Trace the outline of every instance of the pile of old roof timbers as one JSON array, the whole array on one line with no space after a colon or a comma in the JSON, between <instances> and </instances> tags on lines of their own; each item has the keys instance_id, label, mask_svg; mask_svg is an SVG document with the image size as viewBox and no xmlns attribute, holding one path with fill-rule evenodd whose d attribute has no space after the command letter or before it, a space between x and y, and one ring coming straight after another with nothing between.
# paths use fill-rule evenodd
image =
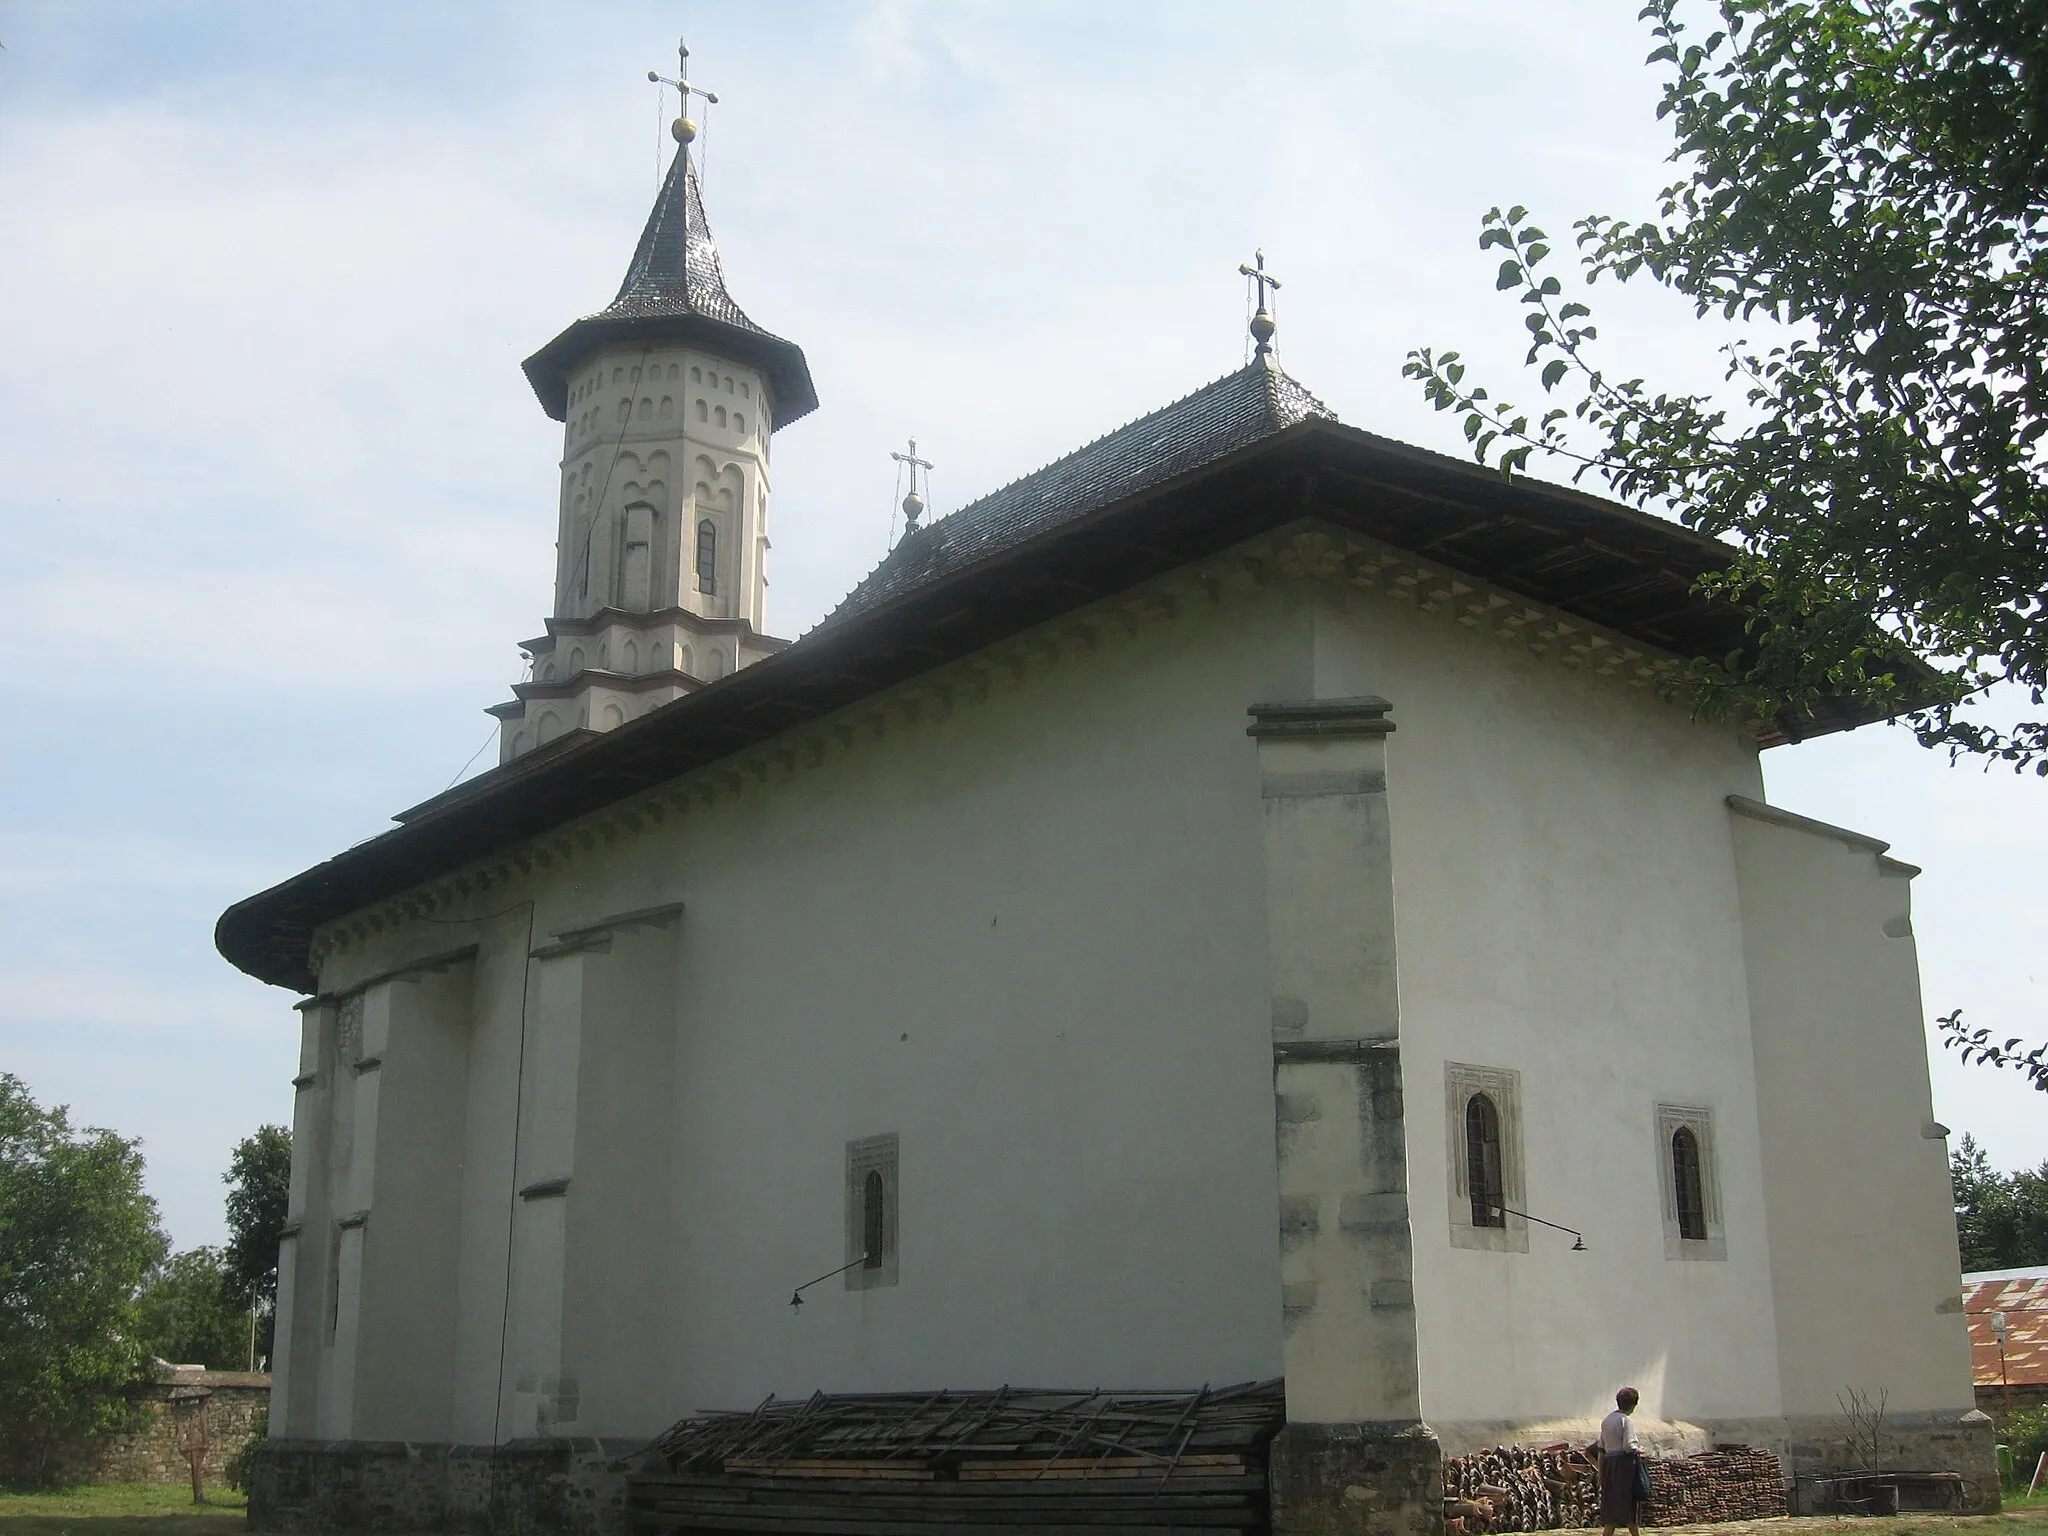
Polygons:
<instances>
[{"instance_id":1,"label":"pile of old roof timbers","mask_svg":"<svg viewBox=\"0 0 2048 1536\"><path fill-rule=\"evenodd\" d=\"M1267 1526L1265 1447L1284 1419L1284 1393L1278 1380L1195 1392L1075 1392L1011 1389L977 1392L817 1395L806 1401L766 1401L751 1413L712 1413L684 1420L654 1443L627 1481L631 1527L638 1533L804 1532L822 1536L918 1536L933 1531L1024 1536L1107 1526L1131 1534L1262 1532Z\"/></svg>"},{"instance_id":2,"label":"pile of old roof timbers","mask_svg":"<svg viewBox=\"0 0 2048 1536\"><path fill-rule=\"evenodd\" d=\"M1598 1479L1590 1453L1559 1443L1543 1447L1507 1446L1444 1459L1446 1536L1468 1536L1600 1525ZM1779 1459L1767 1449L1728 1445L1687 1457L1647 1457L1653 1498L1642 1524L1663 1526L1765 1518L1787 1514L1787 1494Z\"/></svg>"}]
</instances>

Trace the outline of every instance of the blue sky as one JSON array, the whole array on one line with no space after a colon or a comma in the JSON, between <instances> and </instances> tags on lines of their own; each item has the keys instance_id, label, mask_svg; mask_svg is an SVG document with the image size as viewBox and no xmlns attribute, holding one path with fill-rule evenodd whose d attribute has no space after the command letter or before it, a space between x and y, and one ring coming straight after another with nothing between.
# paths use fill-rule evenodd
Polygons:
<instances>
[{"instance_id":1,"label":"blue sky","mask_svg":"<svg viewBox=\"0 0 2048 1536\"><path fill-rule=\"evenodd\" d=\"M806 347L824 407L776 439L772 629L800 634L884 552L894 481L888 450L918 436L940 513L1236 366L1243 353L1240 262L1261 244L1281 277L1282 361L1353 425L1453 452L1462 440L1398 372L1410 346L1452 346L1516 386L1518 314L1494 292L1477 220L1492 203L1526 202L1558 232L1585 211L1647 212L1668 174L1644 39L1625 0L1402 0L1253 9L1188 0L1118 3L391 4L117 3L0 6L0 644L14 702L0 807L0 1065L83 1119L144 1137L153 1190L180 1245L220 1238L220 1171L240 1135L288 1115L297 1036L290 997L229 969L209 941L222 906L367 836L465 771L549 601L556 435L517 370L525 354L612 295L645 214L672 110L644 80L688 29L695 76L723 97L708 119L706 194L734 293L758 321ZM2048 792L2035 780L1954 768L1882 727L1767 756L1773 799L1874 834L1927 870L1915 893L1929 1008L2046 1035L2040 967ZM1653 293L1603 291L1599 314L1620 365L1684 386L1714 382L1719 334ZM2011 1164L2048 1159L2048 1103L2020 1085L1936 1061L1937 1114Z\"/></svg>"}]
</instances>

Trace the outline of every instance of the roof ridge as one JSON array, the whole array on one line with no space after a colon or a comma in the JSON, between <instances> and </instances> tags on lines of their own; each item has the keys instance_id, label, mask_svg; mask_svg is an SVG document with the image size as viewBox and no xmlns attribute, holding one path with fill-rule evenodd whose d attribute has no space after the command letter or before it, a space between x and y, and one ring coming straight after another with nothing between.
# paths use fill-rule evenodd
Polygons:
<instances>
[{"instance_id":1,"label":"roof ridge","mask_svg":"<svg viewBox=\"0 0 2048 1536\"><path fill-rule=\"evenodd\" d=\"M1154 409L1101 433L1066 453L993 488L950 512L934 518L916 532L923 534L951 519L1001 495L1028 481L1081 457L1108 440L1178 408L1208 392L1256 371L1269 375L1267 393L1270 404L1276 392L1271 379L1283 380L1298 390L1314 408L1315 413L1336 421L1336 414L1281 368L1256 360L1237 369L1219 376ZM902 549L904 541L900 541L894 548Z\"/></svg>"},{"instance_id":2,"label":"roof ridge","mask_svg":"<svg viewBox=\"0 0 2048 1536\"><path fill-rule=\"evenodd\" d=\"M1011 544L1037 530L1086 513L1206 461L1314 417L1336 420L1329 408L1268 359L1259 358L1131 420L933 520L899 540L815 627L826 627L880 600L917 588L954 566Z\"/></svg>"}]
</instances>

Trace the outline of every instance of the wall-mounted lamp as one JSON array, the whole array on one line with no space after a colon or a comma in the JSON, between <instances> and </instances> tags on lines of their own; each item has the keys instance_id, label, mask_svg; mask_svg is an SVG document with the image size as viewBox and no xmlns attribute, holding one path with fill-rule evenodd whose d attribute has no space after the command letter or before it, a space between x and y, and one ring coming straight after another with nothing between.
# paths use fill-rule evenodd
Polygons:
<instances>
[{"instance_id":1,"label":"wall-mounted lamp","mask_svg":"<svg viewBox=\"0 0 2048 1536\"><path fill-rule=\"evenodd\" d=\"M1581 1233L1573 1229L1497 1204L1491 1208L1505 1215L1511 1215L1564 1232L1574 1237L1575 1241L1571 1251L1586 1251L1586 1246Z\"/></svg>"},{"instance_id":2,"label":"wall-mounted lamp","mask_svg":"<svg viewBox=\"0 0 2048 1536\"><path fill-rule=\"evenodd\" d=\"M793 1309L799 1309L803 1304L801 1292L845 1273L868 1262L868 1256L865 1254L825 1275L797 1287L792 1293L790 1304Z\"/></svg>"}]
</instances>

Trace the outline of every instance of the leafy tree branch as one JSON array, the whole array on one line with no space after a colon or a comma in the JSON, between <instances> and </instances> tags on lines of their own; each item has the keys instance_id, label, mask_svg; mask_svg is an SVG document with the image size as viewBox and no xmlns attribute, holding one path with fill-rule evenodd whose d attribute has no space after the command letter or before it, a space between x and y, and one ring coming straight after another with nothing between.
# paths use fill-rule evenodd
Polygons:
<instances>
[{"instance_id":1,"label":"leafy tree branch","mask_svg":"<svg viewBox=\"0 0 2048 1536\"><path fill-rule=\"evenodd\" d=\"M1729 561L1702 588L1746 613L1751 644L1687 675L1703 710L1800 711L1828 692L1910 719L1923 743L2048 774L2048 719L1996 727L1960 713L2000 683L2016 683L2038 707L2048 693L2048 0L1719 0L1715 29L1696 42L1679 16L1703 0L1652 0L1644 7L1679 171L1650 221L1593 214L1574 225L1580 293L1549 271L1551 240L1521 206L1485 215L1479 246L1502 253L1495 286L1517 294L1545 409L1533 414L1471 382L1458 352L1412 351L1404 369L1437 409L1457 413L1476 458L1512 478L1539 453L1603 482L1611 493L1730 542ZM1768 344L1738 340L1725 349L1727 396L1657 390L1607 368L1588 296L1599 280L1647 280L1691 301L1696 316L1769 326Z\"/></svg>"}]
</instances>

